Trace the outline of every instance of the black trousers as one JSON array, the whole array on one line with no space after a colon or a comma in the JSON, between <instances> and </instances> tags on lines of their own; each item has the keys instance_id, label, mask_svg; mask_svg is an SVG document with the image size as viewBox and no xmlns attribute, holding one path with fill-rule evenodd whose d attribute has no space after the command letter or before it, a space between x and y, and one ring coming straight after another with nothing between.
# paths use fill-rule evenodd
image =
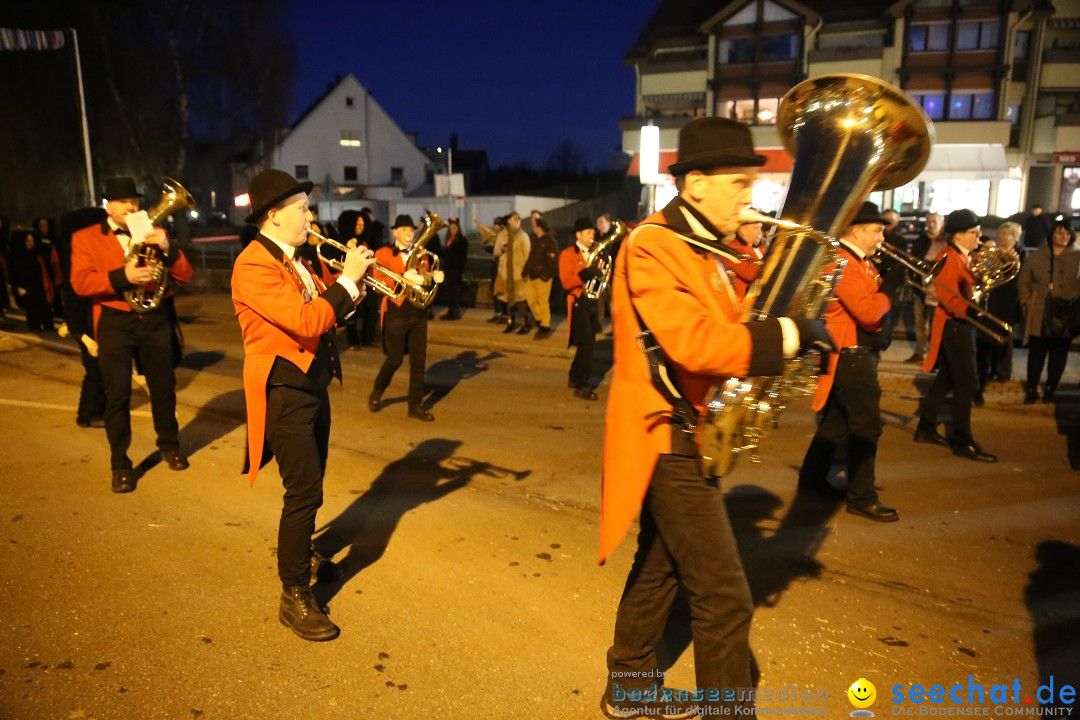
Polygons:
<instances>
[{"instance_id":1,"label":"black trousers","mask_svg":"<svg viewBox=\"0 0 1080 720\"><path fill-rule=\"evenodd\" d=\"M882 433L880 406L881 391L877 375L878 355L870 352L861 353L841 352L830 394L820 416L820 424L805 455L799 479L799 488L809 490L826 490L828 474L837 448L844 442L847 446L848 479L847 502L853 506L869 506L877 501L878 496L875 486L875 466L878 441Z\"/></svg>"},{"instance_id":2,"label":"black trousers","mask_svg":"<svg viewBox=\"0 0 1080 720\"><path fill-rule=\"evenodd\" d=\"M591 379L593 362L593 353L598 323L597 311L595 302L584 298L578 298L573 304L571 314L571 333L570 344L576 346L577 350L569 371L569 384L575 387L592 387Z\"/></svg>"},{"instance_id":3,"label":"black trousers","mask_svg":"<svg viewBox=\"0 0 1080 720\"><path fill-rule=\"evenodd\" d=\"M284 488L283 504L278 533L278 573L284 586L308 586L310 582L310 566L316 514L323 501L323 477L326 465L331 417L327 390L303 390L282 385L269 387L267 398L266 439L277 461Z\"/></svg>"},{"instance_id":4,"label":"black trousers","mask_svg":"<svg viewBox=\"0 0 1080 720\"><path fill-rule=\"evenodd\" d=\"M922 403L919 423L936 428L939 410L948 394L952 391L952 431L950 439L954 446L972 442L971 417L973 399L979 388L976 362L975 327L963 320L949 319L945 323L936 364L937 373L927 394Z\"/></svg>"},{"instance_id":5,"label":"black trousers","mask_svg":"<svg viewBox=\"0 0 1080 720\"><path fill-rule=\"evenodd\" d=\"M103 419L105 412L105 395L101 370L98 358L91 356L82 342L77 339L84 371L76 419L81 422L89 422L95 419Z\"/></svg>"},{"instance_id":6,"label":"black trousers","mask_svg":"<svg viewBox=\"0 0 1080 720\"><path fill-rule=\"evenodd\" d=\"M151 398L151 408L158 449L175 450L179 449L178 426L175 414L175 376L173 366L173 340L171 327L167 313L159 309L148 313L125 312L105 307L98 323L99 362L105 393L105 427L111 450L111 467L115 469L132 467L127 452L131 442L130 408L132 364L135 354L139 355Z\"/></svg>"},{"instance_id":7,"label":"black trousers","mask_svg":"<svg viewBox=\"0 0 1080 720\"><path fill-rule=\"evenodd\" d=\"M613 644L606 655L610 682L625 687L646 687L656 679L656 647L662 637L670 607L680 584L689 594L691 625L698 688L751 688L749 640L753 602L718 480L701 478L697 456L660 455L642 507L637 550L618 609Z\"/></svg>"},{"instance_id":8,"label":"black trousers","mask_svg":"<svg viewBox=\"0 0 1080 720\"><path fill-rule=\"evenodd\" d=\"M418 309L406 301L399 307L389 302L383 323L383 347L386 358L376 377L374 385L376 391L382 394L389 385L395 372L402 364L405 354L408 353L410 366L408 396L409 406L419 405L422 401L426 358L427 330L427 309Z\"/></svg>"},{"instance_id":9,"label":"black trousers","mask_svg":"<svg viewBox=\"0 0 1080 720\"><path fill-rule=\"evenodd\" d=\"M1060 381L1067 363L1069 349L1071 342L1071 338L1049 338L1033 335L1029 336L1026 388L1032 391L1037 389L1044 365L1048 358L1046 388L1055 389Z\"/></svg>"},{"instance_id":10,"label":"black trousers","mask_svg":"<svg viewBox=\"0 0 1080 720\"><path fill-rule=\"evenodd\" d=\"M50 331L54 330L53 310L46 293L32 288L25 298L25 312L28 329L32 331Z\"/></svg>"},{"instance_id":11,"label":"black trousers","mask_svg":"<svg viewBox=\"0 0 1080 720\"><path fill-rule=\"evenodd\" d=\"M462 271L447 269L444 273L445 277L439 291L439 299L447 306L447 312L450 317L460 316L460 301L462 278Z\"/></svg>"}]
</instances>

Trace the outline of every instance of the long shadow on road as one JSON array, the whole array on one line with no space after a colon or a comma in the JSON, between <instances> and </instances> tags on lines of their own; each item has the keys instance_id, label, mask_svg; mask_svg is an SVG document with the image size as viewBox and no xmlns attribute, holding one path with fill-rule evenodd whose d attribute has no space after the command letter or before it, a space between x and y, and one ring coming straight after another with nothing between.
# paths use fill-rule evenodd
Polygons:
<instances>
[{"instance_id":1,"label":"long shadow on road","mask_svg":"<svg viewBox=\"0 0 1080 720\"><path fill-rule=\"evenodd\" d=\"M338 563L339 574L332 582L317 582L313 589L316 599L324 605L332 598L356 575L382 557L399 522L410 511L426 503L438 500L450 493L469 484L478 476L511 477L518 481L523 480L531 471L513 471L485 462L454 456L462 441L437 438L424 440L403 457L388 464L365 493L323 528L314 542L316 552L329 559L348 547L347 556Z\"/></svg>"},{"instance_id":2,"label":"long shadow on road","mask_svg":"<svg viewBox=\"0 0 1080 720\"><path fill-rule=\"evenodd\" d=\"M1068 542L1053 540L1040 543L1036 550L1037 567L1030 575L1024 594L1034 628L1034 646L1040 685L1051 690L1039 690L1037 699L1042 706L1065 709L1073 706L1072 702L1065 703L1060 694L1061 687L1067 684L1075 686L1075 681L1080 675L1080 547Z\"/></svg>"},{"instance_id":3,"label":"long shadow on road","mask_svg":"<svg viewBox=\"0 0 1080 720\"><path fill-rule=\"evenodd\" d=\"M425 404L429 408L434 406L453 391L460 382L473 377L488 370L488 363L492 360L504 358L505 354L495 351L489 352L481 357L475 350L463 351L456 356L435 362L427 368L425 386L431 389Z\"/></svg>"}]
</instances>

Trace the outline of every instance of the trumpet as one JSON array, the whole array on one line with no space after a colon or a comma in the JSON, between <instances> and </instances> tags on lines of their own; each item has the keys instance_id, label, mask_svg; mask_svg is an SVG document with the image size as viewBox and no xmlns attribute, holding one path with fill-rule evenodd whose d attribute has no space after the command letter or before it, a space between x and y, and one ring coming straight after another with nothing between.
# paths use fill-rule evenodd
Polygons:
<instances>
[{"instance_id":1,"label":"trumpet","mask_svg":"<svg viewBox=\"0 0 1080 720\"><path fill-rule=\"evenodd\" d=\"M395 301L403 295L409 286L415 284L402 275L376 263L370 268L390 277L394 281L393 285L385 283L369 273L363 276L363 283L378 292ZM345 245L309 229L308 233L319 240L316 251L320 259L328 266L339 273L344 270L344 261L326 257L323 253L323 248L326 244L344 254L348 253L350 249Z\"/></svg>"},{"instance_id":2,"label":"trumpet","mask_svg":"<svg viewBox=\"0 0 1080 720\"><path fill-rule=\"evenodd\" d=\"M944 257L935 262L918 258L911 254L886 242L879 244L878 253L889 258L905 267L921 279L917 283L908 276L906 282L923 291L929 286L940 272L944 265Z\"/></svg>"}]
</instances>

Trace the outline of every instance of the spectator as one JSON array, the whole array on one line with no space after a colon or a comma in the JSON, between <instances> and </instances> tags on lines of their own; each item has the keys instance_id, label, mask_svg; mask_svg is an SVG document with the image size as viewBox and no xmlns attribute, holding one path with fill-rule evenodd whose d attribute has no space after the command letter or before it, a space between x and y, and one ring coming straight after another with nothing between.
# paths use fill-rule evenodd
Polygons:
<instances>
[{"instance_id":1,"label":"spectator","mask_svg":"<svg viewBox=\"0 0 1080 720\"><path fill-rule=\"evenodd\" d=\"M1048 360L1047 377L1042 398L1044 403L1053 402L1056 389L1065 368L1075 320L1070 321L1067 315L1075 315L1077 300L1080 296L1080 252L1075 243L1076 235L1067 220L1060 220L1053 225L1050 243L1038 249L1028 257L1021 270L1018 283L1019 299L1026 317L1025 340L1028 345L1028 363L1024 403L1031 404L1038 400L1037 388L1044 366ZM1052 310L1047 312L1048 303Z\"/></svg>"},{"instance_id":2,"label":"spectator","mask_svg":"<svg viewBox=\"0 0 1080 720\"><path fill-rule=\"evenodd\" d=\"M53 331L52 305L55 291L55 278L52 268L45 258L51 255L51 246L43 252L41 240L35 231L24 228L15 228L10 236L11 282L15 294L16 304L25 311L27 327L30 331Z\"/></svg>"},{"instance_id":3,"label":"spectator","mask_svg":"<svg viewBox=\"0 0 1080 720\"><path fill-rule=\"evenodd\" d=\"M1043 207L1037 204L1032 206L1031 210L1023 225L1023 233L1022 237L1024 246L1028 248L1040 249L1047 245L1048 238L1050 234L1050 227L1051 219L1043 213Z\"/></svg>"},{"instance_id":4,"label":"spectator","mask_svg":"<svg viewBox=\"0 0 1080 720\"><path fill-rule=\"evenodd\" d=\"M535 236L531 244L529 256L523 271L526 284L526 299L538 326L534 339L545 339L551 335L550 293L552 281L559 269L558 249L554 236L550 231L546 221L540 218L534 220ZM532 329L527 322L517 332L524 335Z\"/></svg>"},{"instance_id":5,"label":"spectator","mask_svg":"<svg viewBox=\"0 0 1080 720\"><path fill-rule=\"evenodd\" d=\"M991 314L1015 328L1023 320L1020 310L1018 277L989 291L987 299L987 310ZM1012 378L1014 337L1010 334L1005 345L993 344L989 351L989 362L987 366L987 382L1007 382ZM1004 252L1014 254L1019 261L1023 261L1022 247L1017 245L1023 231L1021 226L1014 222L1006 222L998 228L998 245Z\"/></svg>"},{"instance_id":6,"label":"spectator","mask_svg":"<svg viewBox=\"0 0 1080 720\"><path fill-rule=\"evenodd\" d=\"M500 281L498 272L500 252L496 252L495 239L503 230L505 226L505 219L497 216L493 221L491 227L484 226L477 218L472 221L479 230L484 244L484 251L493 255L490 270L490 286L492 294L494 312L487 322L504 324L508 319L505 303L501 298Z\"/></svg>"},{"instance_id":7,"label":"spectator","mask_svg":"<svg viewBox=\"0 0 1080 720\"><path fill-rule=\"evenodd\" d=\"M933 287L928 285L923 293L916 293L914 300L914 314L916 345L914 353L903 362L907 363L922 363L928 347L930 323L938 303ZM946 244L942 236L943 218L939 213L930 213L926 218L925 229L913 243L911 252L914 257L934 262L945 248Z\"/></svg>"},{"instance_id":8,"label":"spectator","mask_svg":"<svg viewBox=\"0 0 1080 720\"><path fill-rule=\"evenodd\" d=\"M521 216L516 212L512 212L507 218L505 229L496 236L494 252L499 259L499 278L502 282L501 299L506 303L507 323L503 333L515 332L529 322L525 290L526 285L522 273L530 251L530 242L528 236L521 228Z\"/></svg>"},{"instance_id":9,"label":"spectator","mask_svg":"<svg viewBox=\"0 0 1080 720\"><path fill-rule=\"evenodd\" d=\"M447 308L447 312L439 317L443 320L459 320L462 316L460 308L461 298L462 281L468 258L468 242L461 230L458 218L449 218L445 241L442 244L441 265L445 275L445 281L440 291Z\"/></svg>"}]
</instances>

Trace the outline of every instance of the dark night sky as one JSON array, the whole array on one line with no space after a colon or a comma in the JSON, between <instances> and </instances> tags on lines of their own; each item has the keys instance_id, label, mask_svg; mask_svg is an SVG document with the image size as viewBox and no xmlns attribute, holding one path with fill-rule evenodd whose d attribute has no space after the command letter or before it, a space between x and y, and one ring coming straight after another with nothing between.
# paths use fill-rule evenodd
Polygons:
<instances>
[{"instance_id":1,"label":"dark night sky","mask_svg":"<svg viewBox=\"0 0 1080 720\"><path fill-rule=\"evenodd\" d=\"M295 120L339 74L353 73L404 130L416 132L420 146L447 145L451 132L458 132L460 149L487 149L492 167L523 160L541 167L561 140L568 139L579 149L590 169L607 169L621 141L618 120L634 113L634 73L621 60L660 0L574 0L433 2L429 0L291 0L287 21L297 40L298 64L292 111Z\"/></svg>"}]
</instances>

